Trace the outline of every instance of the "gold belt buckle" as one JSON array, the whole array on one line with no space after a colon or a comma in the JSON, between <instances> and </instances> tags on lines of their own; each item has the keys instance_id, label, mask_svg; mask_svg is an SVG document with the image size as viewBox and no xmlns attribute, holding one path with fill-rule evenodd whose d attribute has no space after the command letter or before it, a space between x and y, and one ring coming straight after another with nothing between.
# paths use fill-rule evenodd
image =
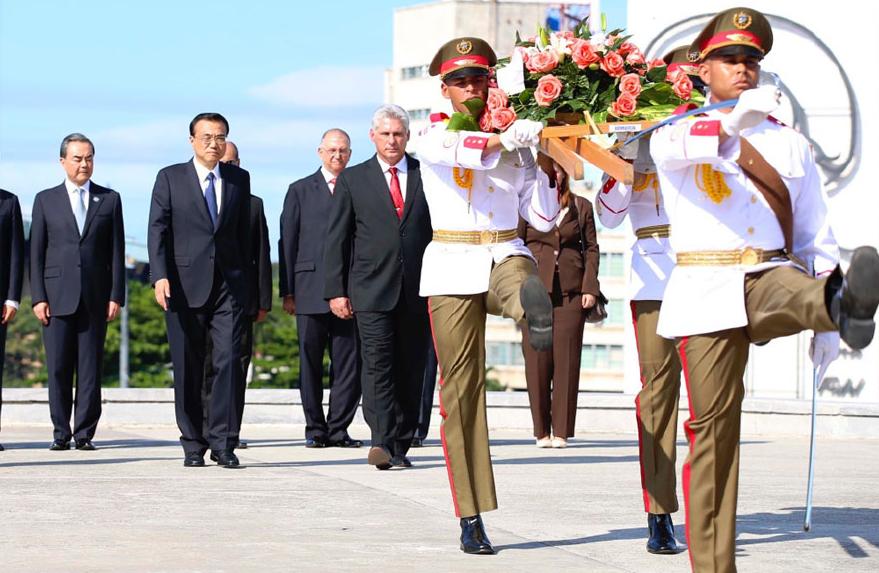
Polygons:
<instances>
[{"instance_id":1,"label":"gold belt buckle","mask_svg":"<svg viewBox=\"0 0 879 573\"><path fill-rule=\"evenodd\" d=\"M750 266L758 264L760 261L760 250L755 249L750 247L746 247L742 252L740 258L740 263L743 265Z\"/></svg>"},{"instance_id":2,"label":"gold belt buckle","mask_svg":"<svg viewBox=\"0 0 879 573\"><path fill-rule=\"evenodd\" d=\"M490 244L492 241L492 231L487 230L483 230L479 232L479 240L481 245Z\"/></svg>"}]
</instances>

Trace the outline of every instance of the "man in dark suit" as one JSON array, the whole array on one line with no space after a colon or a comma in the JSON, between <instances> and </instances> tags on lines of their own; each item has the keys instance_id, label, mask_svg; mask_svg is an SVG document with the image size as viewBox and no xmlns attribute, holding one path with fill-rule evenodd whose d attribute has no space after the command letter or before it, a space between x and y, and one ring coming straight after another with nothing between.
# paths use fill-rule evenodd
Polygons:
<instances>
[{"instance_id":1,"label":"man in dark suit","mask_svg":"<svg viewBox=\"0 0 879 573\"><path fill-rule=\"evenodd\" d=\"M250 208L251 262L249 278L251 293L250 304L245 313L246 324L242 343L241 366L246 381L253 354L253 323L264 321L272 305L272 272L267 224L262 199L251 194ZM210 431L207 422L210 418L209 411L211 391L214 377L212 343L208 336L205 364L205 377L202 395L204 410L203 434L207 435ZM232 142L227 140L225 153L220 162L240 167L240 159L237 146ZM247 449L247 443L239 439L236 448ZM241 388L240 404L244 404L245 383ZM243 406L239 412L239 425L243 414Z\"/></svg>"},{"instance_id":2,"label":"man in dark suit","mask_svg":"<svg viewBox=\"0 0 879 573\"><path fill-rule=\"evenodd\" d=\"M376 156L342 172L337 181L329 221L325 258L326 276L325 296L333 313L343 319L356 318L361 343L363 411L372 433L372 442L367 461L379 469L412 466L406 455L417 424L427 341L429 334L426 300L418 295L423 252L431 239L430 217L422 186L418 161L405 153L409 133L407 112L395 105L383 105L374 113L370 137L376 148Z\"/></svg>"},{"instance_id":3,"label":"man in dark suit","mask_svg":"<svg viewBox=\"0 0 879 573\"><path fill-rule=\"evenodd\" d=\"M7 191L0 189L0 305L0 361L0 408L2 408L2 392L3 368L5 361L5 346L7 325L14 319L19 307L23 275L24 251L24 237L21 210L17 197ZM0 443L0 452L4 449Z\"/></svg>"},{"instance_id":4,"label":"man in dark suit","mask_svg":"<svg viewBox=\"0 0 879 573\"><path fill-rule=\"evenodd\" d=\"M234 451L239 438L244 379L240 361L246 325L245 315L251 300L250 273L250 178L247 172L233 165L219 163L225 152L228 123L221 114L204 113L196 116L188 126L195 158L187 162L170 166L159 171L153 190L148 233L148 250L157 303L165 310L169 344L174 368L175 410L187 467L204 466L204 452L210 447L212 460L224 467L240 466ZM207 436L203 430L202 388L208 336L212 341L214 376Z\"/></svg>"},{"instance_id":5,"label":"man in dark suit","mask_svg":"<svg viewBox=\"0 0 879 573\"><path fill-rule=\"evenodd\" d=\"M324 296L325 279L324 252L328 231L328 217L337 178L350 160L350 137L342 129L330 129L323 136L317 151L323 165L313 174L291 184L288 189L280 221L281 235L279 242L280 292L286 313L296 316L300 355L300 391L306 423L306 447L319 448L328 446L347 447L360 447L363 443L348 436L348 427L354 418L361 395L359 349L354 321L340 318L331 313ZM330 355L330 403L326 418L323 409L323 356L328 344Z\"/></svg>"},{"instance_id":6,"label":"man in dark suit","mask_svg":"<svg viewBox=\"0 0 879 573\"><path fill-rule=\"evenodd\" d=\"M125 301L124 231L121 199L118 193L89 181L93 173L94 145L83 134L73 133L62 140L59 159L67 177L61 185L39 192L34 202L30 235L30 282L34 313L43 326L43 336L47 359L50 411L55 436L49 450L69 450L71 435L78 450L95 450L92 442L101 413L101 387L103 352L108 322L114 320ZM75 402L74 424L72 433L69 419ZM76 397L74 402L73 393L74 372L76 376Z\"/></svg>"}]
</instances>

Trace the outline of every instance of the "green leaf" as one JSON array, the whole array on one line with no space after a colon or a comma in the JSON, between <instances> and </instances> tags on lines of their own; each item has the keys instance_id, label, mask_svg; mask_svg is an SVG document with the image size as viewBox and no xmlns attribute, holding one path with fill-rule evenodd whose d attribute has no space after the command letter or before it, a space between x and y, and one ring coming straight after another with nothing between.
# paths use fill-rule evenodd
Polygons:
<instances>
[{"instance_id":1,"label":"green leaf","mask_svg":"<svg viewBox=\"0 0 879 573\"><path fill-rule=\"evenodd\" d=\"M470 113L474 118L479 116L482 112L485 107L485 102L480 98L472 98L463 102L463 103Z\"/></svg>"},{"instance_id":2,"label":"green leaf","mask_svg":"<svg viewBox=\"0 0 879 573\"><path fill-rule=\"evenodd\" d=\"M473 116L460 112L456 112L452 114L446 128L449 131L481 131L481 130L477 121Z\"/></svg>"},{"instance_id":3,"label":"green leaf","mask_svg":"<svg viewBox=\"0 0 879 573\"><path fill-rule=\"evenodd\" d=\"M651 82L664 82L667 77L667 66L659 66L649 70L646 74L646 78Z\"/></svg>"}]
</instances>

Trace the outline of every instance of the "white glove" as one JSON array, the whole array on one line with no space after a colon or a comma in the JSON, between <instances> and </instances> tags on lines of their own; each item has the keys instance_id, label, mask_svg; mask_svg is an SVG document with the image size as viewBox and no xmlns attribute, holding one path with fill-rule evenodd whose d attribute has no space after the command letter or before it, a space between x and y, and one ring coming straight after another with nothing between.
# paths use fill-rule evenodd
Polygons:
<instances>
[{"instance_id":1,"label":"white glove","mask_svg":"<svg viewBox=\"0 0 879 573\"><path fill-rule=\"evenodd\" d=\"M539 144L539 134L543 127L541 122L521 119L515 121L499 136L501 143L508 152L518 148L527 148Z\"/></svg>"},{"instance_id":2,"label":"white glove","mask_svg":"<svg viewBox=\"0 0 879 573\"><path fill-rule=\"evenodd\" d=\"M820 381L829 366L839 355L840 341L840 337L839 333L835 331L823 332L814 334L810 344L809 355L814 367L819 369L819 373L818 380Z\"/></svg>"},{"instance_id":3,"label":"white glove","mask_svg":"<svg viewBox=\"0 0 879 573\"><path fill-rule=\"evenodd\" d=\"M744 91L740 96L736 105L730 113L726 114L721 120L721 125L726 133L730 135L736 135L745 129L757 126L771 113L777 109L780 103L781 92L776 86L765 85L760 87Z\"/></svg>"}]
</instances>

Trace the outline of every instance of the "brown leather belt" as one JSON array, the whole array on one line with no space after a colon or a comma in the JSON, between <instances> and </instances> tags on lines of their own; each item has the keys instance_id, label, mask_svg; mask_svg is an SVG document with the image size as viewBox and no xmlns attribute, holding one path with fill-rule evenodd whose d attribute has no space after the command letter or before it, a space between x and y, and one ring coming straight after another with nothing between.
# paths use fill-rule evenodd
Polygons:
<instances>
[{"instance_id":1,"label":"brown leather belt","mask_svg":"<svg viewBox=\"0 0 879 573\"><path fill-rule=\"evenodd\" d=\"M738 265L751 266L779 258L788 259L787 255L783 249L766 250L748 247L740 250L677 252L676 257L677 264L683 266L727 266Z\"/></svg>"},{"instance_id":2,"label":"brown leather belt","mask_svg":"<svg viewBox=\"0 0 879 573\"><path fill-rule=\"evenodd\" d=\"M657 238L668 238L670 235L670 225L666 224L662 225L657 225L640 228L635 230L635 234L638 239Z\"/></svg>"},{"instance_id":3,"label":"brown leather belt","mask_svg":"<svg viewBox=\"0 0 879 573\"><path fill-rule=\"evenodd\" d=\"M508 230L457 231L443 230L433 230L433 240L442 243L454 243L479 245L503 243L517 238L518 234L516 229Z\"/></svg>"}]
</instances>

